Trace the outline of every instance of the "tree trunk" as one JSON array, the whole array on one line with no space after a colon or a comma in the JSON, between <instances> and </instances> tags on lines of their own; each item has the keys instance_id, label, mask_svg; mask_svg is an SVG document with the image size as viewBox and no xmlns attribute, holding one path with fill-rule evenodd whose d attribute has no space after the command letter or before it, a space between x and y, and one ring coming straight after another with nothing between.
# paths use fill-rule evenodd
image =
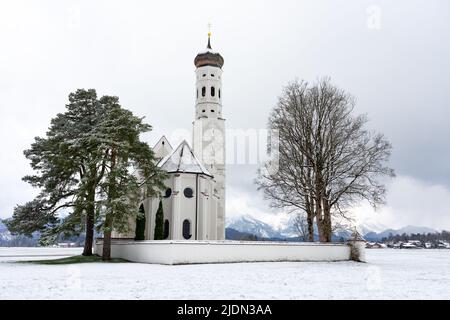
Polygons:
<instances>
[{"instance_id":1,"label":"tree trunk","mask_svg":"<svg viewBox=\"0 0 450 320\"><path fill-rule=\"evenodd\" d=\"M326 239L326 233L324 229L324 211L322 205L322 200L321 198L319 199L315 199L315 209L316 221L319 237L319 241L322 242L327 242ZM316 187L317 190L321 190L320 189Z\"/></svg>"},{"instance_id":2,"label":"tree trunk","mask_svg":"<svg viewBox=\"0 0 450 320\"><path fill-rule=\"evenodd\" d=\"M102 261L107 261L111 260L111 241L112 223L112 219L111 219L109 214L108 214L105 219L104 233L103 242Z\"/></svg>"},{"instance_id":3,"label":"tree trunk","mask_svg":"<svg viewBox=\"0 0 450 320\"><path fill-rule=\"evenodd\" d=\"M331 242L331 220L330 209L327 201L325 195L326 194L324 189L325 187L322 176L321 165L316 170L315 186L316 192L316 197L315 201L316 207L316 218L319 235L320 242Z\"/></svg>"},{"instance_id":4,"label":"tree trunk","mask_svg":"<svg viewBox=\"0 0 450 320\"><path fill-rule=\"evenodd\" d=\"M318 231L319 239L320 242L327 242L324 230L324 226L323 219L321 218L316 218L316 222Z\"/></svg>"},{"instance_id":5,"label":"tree trunk","mask_svg":"<svg viewBox=\"0 0 450 320\"><path fill-rule=\"evenodd\" d=\"M112 212L110 212L105 215L104 230L103 248L102 257L102 261L107 261L111 259L111 235L113 223L112 216ZM116 163L116 150L113 148L111 152L111 164L110 168L111 180L109 185L108 196L108 201L110 202L115 199L115 179L113 173L115 169ZM110 210L114 210L111 207Z\"/></svg>"},{"instance_id":6,"label":"tree trunk","mask_svg":"<svg viewBox=\"0 0 450 320\"><path fill-rule=\"evenodd\" d=\"M89 193L87 197L86 220L85 229L86 227L85 234L85 238L84 247L82 255L85 256L91 256L92 252L94 233L95 206L95 186Z\"/></svg>"},{"instance_id":7,"label":"tree trunk","mask_svg":"<svg viewBox=\"0 0 450 320\"><path fill-rule=\"evenodd\" d=\"M91 256L92 254L93 238L94 217L94 213L92 212L87 212L86 217L86 234L85 238L84 247L82 255L85 256Z\"/></svg>"},{"instance_id":8,"label":"tree trunk","mask_svg":"<svg viewBox=\"0 0 450 320\"><path fill-rule=\"evenodd\" d=\"M332 238L332 232L331 215L331 211L327 200L324 200L324 204L323 208L324 214L323 224L324 238L325 242L331 242Z\"/></svg>"},{"instance_id":9,"label":"tree trunk","mask_svg":"<svg viewBox=\"0 0 450 320\"><path fill-rule=\"evenodd\" d=\"M320 206L316 206L316 223L318 231L319 239L320 242L327 242L326 239L325 225L324 220L322 207Z\"/></svg>"},{"instance_id":10,"label":"tree trunk","mask_svg":"<svg viewBox=\"0 0 450 320\"><path fill-rule=\"evenodd\" d=\"M313 213L309 210L308 209L307 215L308 233L308 241L310 242L314 242L314 232L313 217Z\"/></svg>"},{"instance_id":11,"label":"tree trunk","mask_svg":"<svg viewBox=\"0 0 450 320\"><path fill-rule=\"evenodd\" d=\"M307 204L306 202L307 210L307 215L308 233L308 241L310 242L314 242L314 207L312 199L307 199Z\"/></svg>"}]
</instances>

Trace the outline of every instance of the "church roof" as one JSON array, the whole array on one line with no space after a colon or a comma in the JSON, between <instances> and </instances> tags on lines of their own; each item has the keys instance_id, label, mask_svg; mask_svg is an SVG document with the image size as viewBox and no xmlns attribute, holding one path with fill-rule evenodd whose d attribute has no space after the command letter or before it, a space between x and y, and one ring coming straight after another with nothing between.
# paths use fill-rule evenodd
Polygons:
<instances>
[{"instance_id":1,"label":"church roof","mask_svg":"<svg viewBox=\"0 0 450 320\"><path fill-rule=\"evenodd\" d=\"M167 145L171 150L172 152L173 150L173 149L170 143L166 137L167 136L163 135L154 146L153 149L157 148L160 145Z\"/></svg>"},{"instance_id":2,"label":"church roof","mask_svg":"<svg viewBox=\"0 0 450 320\"><path fill-rule=\"evenodd\" d=\"M158 165L160 168L169 173L181 172L182 173L193 173L204 174L213 177L213 176L201 163L194 154L188 143L184 140L172 153L168 155L159 162Z\"/></svg>"},{"instance_id":3,"label":"church roof","mask_svg":"<svg viewBox=\"0 0 450 320\"><path fill-rule=\"evenodd\" d=\"M169 142L167 138L163 135L158 141L153 148L153 149L155 156L156 159L160 160L167 156L169 154L173 152L173 149Z\"/></svg>"},{"instance_id":4,"label":"church roof","mask_svg":"<svg viewBox=\"0 0 450 320\"><path fill-rule=\"evenodd\" d=\"M212 49L210 41L210 34L208 34L208 42L206 51L204 52L199 53L195 58L194 63L197 68L205 66L212 66L222 68L224 61L223 57L218 53L212 51Z\"/></svg>"}]
</instances>

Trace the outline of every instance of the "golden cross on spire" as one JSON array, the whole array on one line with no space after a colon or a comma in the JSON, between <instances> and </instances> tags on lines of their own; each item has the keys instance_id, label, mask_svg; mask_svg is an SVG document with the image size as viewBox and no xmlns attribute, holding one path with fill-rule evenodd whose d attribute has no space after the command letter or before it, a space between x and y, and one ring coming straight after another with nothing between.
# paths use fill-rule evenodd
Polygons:
<instances>
[{"instance_id":1,"label":"golden cross on spire","mask_svg":"<svg viewBox=\"0 0 450 320\"><path fill-rule=\"evenodd\" d=\"M210 41L211 33L211 23L208 23L208 40L207 49L211 49L209 50L213 49L211 47Z\"/></svg>"}]
</instances>

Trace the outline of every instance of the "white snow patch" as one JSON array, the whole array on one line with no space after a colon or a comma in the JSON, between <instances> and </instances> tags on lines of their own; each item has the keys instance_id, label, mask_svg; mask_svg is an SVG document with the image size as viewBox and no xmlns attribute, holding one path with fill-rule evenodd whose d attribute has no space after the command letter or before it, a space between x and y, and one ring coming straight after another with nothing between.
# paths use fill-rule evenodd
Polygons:
<instances>
[{"instance_id":1,"label":"white snow patch","mask_svg":"<svg viewBox=\"0 0 450 320\"><path fill-rule=\"evenodd\" d=\"M450 250L406 250L381 249L366 251L368 263L344 262L304 262L250 263L169 266L132 263L92 263L65 265L43 265L14 263L0 258L0 299L450 299L450 272ZM17 255L17 249L2 250L2 254ZM67 254L67 249L55 249L61 250L61 254Z\"/></svg>"}]
</instances>

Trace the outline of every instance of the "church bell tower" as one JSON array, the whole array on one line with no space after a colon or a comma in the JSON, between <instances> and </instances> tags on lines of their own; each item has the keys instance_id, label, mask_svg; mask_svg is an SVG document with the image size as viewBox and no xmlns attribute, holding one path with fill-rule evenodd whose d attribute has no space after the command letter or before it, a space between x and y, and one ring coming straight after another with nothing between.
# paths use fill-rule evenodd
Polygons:
<instances>
[{"instance_id":1,"label":"church bell tower","mask_svg":"<svg viewBox=\"0 0 450 320\"><path fill-rule=\"evenodd\" d=\"M222 68L224 63L224 59L220 54L213 51L211 45L211 34L209 31L207 47L205 51L198 54L195 58L194 63L196 67L196 88L195 119L193 123L193 147L195 155L201 161L214 177L214 188L212 196L216 198L215 204L215 208L210 208L216 213L210 215L216 217L215 223L217 232L214 238L222 241L225 237L225 126L225 120L222 114L222 100L223 96L222 85Z\"/></svg>"}]
</instances>

